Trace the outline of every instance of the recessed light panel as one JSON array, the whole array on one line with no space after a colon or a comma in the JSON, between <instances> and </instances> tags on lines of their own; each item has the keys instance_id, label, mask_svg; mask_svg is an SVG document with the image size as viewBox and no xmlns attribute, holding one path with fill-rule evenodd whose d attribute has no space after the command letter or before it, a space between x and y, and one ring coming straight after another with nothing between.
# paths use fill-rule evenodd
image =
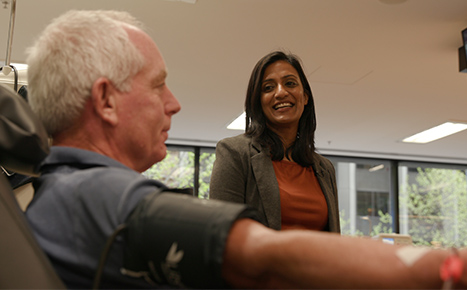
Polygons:
<instances>
[{"instance_id":1,"label":"recessed light panel","mask_svg":"<svg viewBox=\"0 0 467 290\"><path fill-rule=\"evenodd\" d=\"M467 123L459 122L447 122L432 128L403 139L402 142L411 143L427 143L459 132L467 129Z\"/></svg>"},{"instance_id":2,"label":"recessed light panel","mask_svg":"<svg viewBox=\"0 0 467 290\"><path fill-rule=\"evenodd\" d=\"M246 115L246 113L244 112L226 127L228 128L226 129L235 130L244 130L246 125L245 121Z\"/></svg>"}]
</instances>

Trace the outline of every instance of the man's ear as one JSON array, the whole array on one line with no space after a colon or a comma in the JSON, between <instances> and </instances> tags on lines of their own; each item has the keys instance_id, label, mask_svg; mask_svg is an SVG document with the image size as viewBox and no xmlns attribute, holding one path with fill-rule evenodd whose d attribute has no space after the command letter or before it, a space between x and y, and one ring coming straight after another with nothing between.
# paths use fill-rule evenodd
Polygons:
<instances>
[{"instance_id":1,"label":"man's ear","mask_svg":"<svg viewBox=\"0 0 467 290\"><path fill-rule=\"evenodd\" d=\"M117 96L118 92L111 82L107 78L101 77L96 80L92 86L91 95L93 107L97 115L99 115L103 121L112 124L110 125L115 125L118 123L117 104Z\"/></svg>"}]
</instances>

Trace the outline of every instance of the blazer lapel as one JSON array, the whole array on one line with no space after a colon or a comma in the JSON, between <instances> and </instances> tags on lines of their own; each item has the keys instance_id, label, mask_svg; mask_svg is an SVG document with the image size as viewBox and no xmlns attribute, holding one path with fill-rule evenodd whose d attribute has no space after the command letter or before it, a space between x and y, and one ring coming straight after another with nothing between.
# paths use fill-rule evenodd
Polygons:
<instances>
[{"instance_id":1,"label":"blazer lapel","mask_svg":"<svg viewBox=\"0 0 467 290\"><path fill-rule=\"evenodd\" d=\"M262 150L261 146L253 141L251 149L251 162L254 175L265 214L270 228L280 230L281 226L280 198L280 194L278 185L271 159L267 150Z\"/></svg>"},{"instance_id":2,"label":"blazer lapel","mask_svg":"<svg viewBox=\"0 0 467 290\"><path fill-rule=\"evenodd\" d=\"M326 200L328 207L328 216L330 217L337 216L338 210L335 205L337 204L336 198L333 194L334 190L336 190L331 187L335 186L332 181L331 174L328 170L322 166L319 158L315 154L313 168L316 176L321 188ZM329 220L329 230L334 231L338 230L336 223L333 221Z\"/></svg>"}]
</instances>

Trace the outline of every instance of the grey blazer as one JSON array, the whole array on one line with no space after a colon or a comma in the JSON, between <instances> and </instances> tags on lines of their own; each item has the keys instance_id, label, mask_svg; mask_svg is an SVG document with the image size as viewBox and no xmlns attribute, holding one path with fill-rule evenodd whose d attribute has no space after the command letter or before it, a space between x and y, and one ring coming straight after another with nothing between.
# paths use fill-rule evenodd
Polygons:
<instances>
[{"instance_id":1,"label":"grey blazer","mask_svg":"<svg viewBox=\"0 0 467 290\"><path fill-rule=\"evenodd\" d=\"M242 134L219 141L216 147L216 159L214 163L210 184L209 198L246 204L258 210L264 225L277 230L281 230L281 215L280 194L278 184L270 156L269 151L246 135ZM328 210L328 220L327 231L340 233L340 229L337 188L334 168L331 161L315 153L315 161L312 166L327 202Z\"/></svg>"}]
</instances>

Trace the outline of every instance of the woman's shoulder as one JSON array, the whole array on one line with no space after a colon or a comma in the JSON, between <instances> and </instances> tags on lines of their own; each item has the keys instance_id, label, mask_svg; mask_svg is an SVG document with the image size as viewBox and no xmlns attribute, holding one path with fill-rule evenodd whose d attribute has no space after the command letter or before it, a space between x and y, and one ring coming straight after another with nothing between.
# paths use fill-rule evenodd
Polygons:
<instances>
[{"instance_id":1,"label":"woman's shoulder","mask_svg":"<svg viewBox=\"0 0 467 290\"><path fill-rule=\"evenodd\" d=\"M263 152L267 153L257 141L253 138L245 134L241 134L236 136L230 137L220 140L217 144L216 148L216 152L221 152L236 153L236 154L252 156Z\"/></svg>"},{"instance_id":2,"label":"woman's shoulder","mask_svg":"<svg viewBox=\"0 0 467 290\"><path fill-rule=\"evenodd\" d=\"M240 134L240 135L229 137L223 139L218 142L218 147L220 144L225 146L226 145L234 147L241 146L243 147L244 146L251 143L253 139L245 134Z\"/></svg>"},{"instance_id":3,"label":"woman's shoulder","mask_svg":"<svg viewBox=\"0 0 467 290\"><path fill-rule=\"evenodd\" d=\"M334 170L334 167L331 161L327 158L315 152L314 155L314 163L320 167L324 169L331 170L329 169Z\"/></svg>"}]
</instances>

